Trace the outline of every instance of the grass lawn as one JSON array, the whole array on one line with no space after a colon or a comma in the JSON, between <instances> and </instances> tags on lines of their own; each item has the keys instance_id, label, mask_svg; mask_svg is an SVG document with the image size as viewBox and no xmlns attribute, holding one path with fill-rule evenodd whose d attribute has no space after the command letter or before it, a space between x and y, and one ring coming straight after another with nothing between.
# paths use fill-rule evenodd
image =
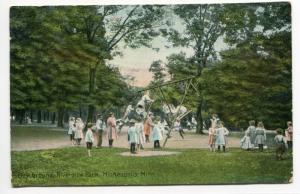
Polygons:
<instances>
[{"instance_id":1,"label":"grass lawn","mask_svg":"<svg viewBox=\"0 0 300 194\"><path fill-rule=\"evenodd\" d=\"M14 187L23 186L44 186L87 185L150 185L173 184L240 184L263 183L287 183L292 169L292 156L289 152L285 154L285 160L281 161L275 160L275 154L273 148L261 153L257 151L249 152L238 149L231 149L226 153L212 153L205 149L168 149L168 151L177 151L182 152L178 155L164 156L142 157L125 157L117 154L129 150L118 148L113 148L93 149L91 158L87 157L86 149L82 147L72 147L68 148L34 151L12 151L12 183Z\"/></svg>"}]
</instances>

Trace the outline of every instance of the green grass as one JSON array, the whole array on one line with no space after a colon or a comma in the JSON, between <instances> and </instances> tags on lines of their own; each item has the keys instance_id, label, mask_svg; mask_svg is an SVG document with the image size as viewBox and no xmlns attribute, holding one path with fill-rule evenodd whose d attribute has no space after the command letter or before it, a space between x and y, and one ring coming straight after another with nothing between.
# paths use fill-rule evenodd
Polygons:
<instances>
[{"instance_id":1,"label":"green grass","mask_svg":"<svg viewBox=\"0 0 300 194\"><path fill-rule=\"evenodd\" d=\"M66 135L67 133L66 131L62 131L54 130L52 128L40 126L12 126L11 129L11 136L14 140L15 137L16 139L23 138L42 138L46 139L53 138L61 137L62 135Z\"/></svg>"},{"instance_id":2,"label":"green grass","mask_svg":"<svg viewBox=\"0 0 300 194\"><path fill-rule=\"evenodd\" d=\"M117 154L128 150L127 149L113 148L93 149L91 158L87 157L86 149L81 147L72 147L68 148L36 151L12 151L12 183L14 187L23 186L48 186L81 185L150 185L173 184L231 184L274 183L287 183L292 169L292 156L289 152L285 154L285 160L281 161L275 160L275 155L274 150L270 149L262 153L255 151L251 152L243 151L239 149L231 149L226 153L212 153L203 149L167 149L181 152L181 154L168 156L138 157L125 157Z\"/></svg>"}]
</instances>

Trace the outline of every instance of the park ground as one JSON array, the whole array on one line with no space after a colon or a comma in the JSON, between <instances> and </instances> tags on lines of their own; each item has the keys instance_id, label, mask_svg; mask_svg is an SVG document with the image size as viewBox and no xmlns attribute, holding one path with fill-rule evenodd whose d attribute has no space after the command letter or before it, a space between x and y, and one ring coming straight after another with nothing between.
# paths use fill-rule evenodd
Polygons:
<instances>
[{"instance_id":1,"label":"park ground","mask_svg":"<svg viewBox=\"0 0 300 194\"><path fill-rule=\"evenodd\" d=\"M84 146L75 147L71 145L66 134L66 130L57 128L52 126L12 126L11 135L11 145L12 149L11 153L12 185L16 187L31 186L61 186L84 185L161 185L184 184L271 184L288 183L292 169L292 153L286 152L284 160L278 162L275 158L275 154L274 145L272 144L273 134L268 135L268 149L261 153L256 150L252 151L244 151L238 148L240 138L243 134L233 133L229 137L229 148L226 153L212 152L208 151L207 146L207 135L198 135L187 132L184 140L180 139L179 135L175 132L172 137L168 142L164 151L173 152L178 153L173 155L165 155L142 157L123 156L123 152L128 152L128 144L126 141L126 131L121 132L119 138L115 143L115 148L104 147L100 149L92 148L92 157L88 157ZM146 144L145 152L153 151L152 144ZM108 145L105 139L104 145Z\"/></svg>"}]
</instances>

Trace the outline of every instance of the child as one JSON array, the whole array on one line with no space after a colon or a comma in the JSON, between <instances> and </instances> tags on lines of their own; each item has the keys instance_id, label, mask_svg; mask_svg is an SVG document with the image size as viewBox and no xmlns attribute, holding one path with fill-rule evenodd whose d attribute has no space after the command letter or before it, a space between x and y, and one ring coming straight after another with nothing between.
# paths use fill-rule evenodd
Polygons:
<instances>
[{"instance_id":1,"label":"child","mask_svg":"<svg viewBox=\"0 0 300 194\"><path fill-rule=\"evenodd\" d=\"M245 135L241 140L241 148L245 150L249 150L253 148L253 143L252 145L250 135L248 131L247 132L246 130Z\"/></svg>"},{"instance_id":2,"label":"child","mask_svg":"<svg viewBox=\"0 0 300 194\"><path fill-rule=\"evenodd\" d=\"M162 140L163 136L162 135L162 131L163 129L159 123L160 118L158 117L156 117L154 121L154 125L152 133L152 138L154 142L154 149L159 148L160 148L160 142L158 141Z\"/></svg>"},{"instance_id":3,"label":"child","mask_svg":"<svg viewBox=\"0 0 300 194\"><path fill-rule=\"evenodd\" d=\"M264 145L266 142L266 134L264 126L262 122L259 122L255 132L256 136L255 140L255 144L258 145L260 151L263 151L264 147Z\"/></svg>"},{"instance_id":4,"label":"child","mask_svg":"<svg viewBox=\"0 0 300 194\"><path fill-rule=\"evenodd\" d=\"M144 124L144 132L146 140L146 143L149 143L150 141L149 136L150 138L151 129L153 126L152 119L153 115L154 114L150 112Z\"/></svg>"},{"instance_id":5,"label":"child","mask_svg":"<svg viewBox=\"0 0 300 194\"><path fill-rule=\"evenodd\" d=\"M256 133L255 122L256 121L252 120L250 121L249 122L249 126L246 131L245 133L249 133L247 134L249 135L251 144L253 144L254 146L255 142L256 135L255 131Z\"/></svg>"},{"instance_id":6,"label":"child","mask_svg":"<svg viewBox=\"0 0 300 194\"><path fill-rule=\"evenodd\" d=\"M215 131L216 137L216 141L215 143L218 147L218 151L220 151L220 147L222 146L223 150L223 152L225 152L227 141L226 142L226 137L229 133L228 129L224 127L224 123L222 121L218 121L217 124L217 129Z\"/></svg>"},{"instance_id":7,"label":"child","mask_svg":"<svg viewBox=\"0 0 300 194\"><path fill-rule=\"evenodd\" d=\"M84 128L84 124L81 119L82 118L77 118L75 124L76 129L75 131L75 135L74 137L77 145L80 145L81 141L83 137L83 132L82 132Z\"/></svg>"},{"instance_id":8,"label":"child","mask_svg":"<svg viewBox=\"0 0 300 194\"><path fill-rule=\"evenodd\" d=\"M288 128L285 130L285 134L288 146L288 149L291 150L292 150L293 133L293 128L292 123L293 122L289 121L287 123Z\"/></svg>"},{"instance_id":9,"label":"child","mask_svg":"<svg viewBox=\"0 0 300 194\"><path fill-rule=\"evenodd\" d=\"M128 136L128 140L130 145L130 151L132 154L136 154L137 153L136 150L136 144L138 141L138 135L135 125L135 120L131 119L129 122Z\"/></svg>"},{"instance_id":10,"label":"child","mask_svg":"<svg viewBox=\"0 0 300 194\"><path fill-rule=\"evenodd\" d=\"M179 131L179 133L182 139L184 139L184 135L183 137L184 132L180 124L180 119L176 119L176 121L174 123L174 129Z\"/></svg>"},{"instance_id":11,"label":"child","mask_svg":"<svg viewBox=\"0 0 300 194\"><path fill-rule=\"evenodd\" d=\"M88 153L88 156L91 157L91 151L94 140L94 138L92 130L92 124L90 123L88 123L87 127L87 131L85 137L86 144Z\"/></svg>"},{"instance_id":12,"label":"child","mask_svg":"<svg viewBox=\"0 0 300 194\"><path fill-rule=\"evenodd\" d=\"M144 147L143 147L145 143L145 135L144 130L143 119L141 117L137 117L139 118L136 118L135 128L137 133L137 152L141 151L140 150L140 149L144 149Z\"/></svg>"},{"instance_id":13,"label":"child","mask_svg":"<svg viewBox=\"0 0 300 194\"><path fill-rule=\"evenodd\" d=\"M208 131L208 143L210 147L210 151L215 151L215 130L216 126L215 126L214 122L211 122L211 126Z\"/></svg>"},{"instance_id":14,"label":"child","mask_svg":"<svg viewBox=\"0 0 300 194\"><path fill-rule=\"evenodd\" d=\"M280 128L276 130L277 134L274 139L276 144L276 156L277 160L281 160L284 158L282 157L284 152L285 152L285 140L283 135L282 134L282 128L281 130Z\"/></svg>"},{"instance_id":15,"label":"child","mask_svg":"<svg viewBox=\"0 0 300 194\"><path fill-rule=\"evenodd\" d=\"M75 131L75 125L74 127L75 123L75 119L74 117L70 117L69 120L69 125L68 134L70 137L71 144L74 145L75 143L74 137Z\"/></svg>"}]
</instances>

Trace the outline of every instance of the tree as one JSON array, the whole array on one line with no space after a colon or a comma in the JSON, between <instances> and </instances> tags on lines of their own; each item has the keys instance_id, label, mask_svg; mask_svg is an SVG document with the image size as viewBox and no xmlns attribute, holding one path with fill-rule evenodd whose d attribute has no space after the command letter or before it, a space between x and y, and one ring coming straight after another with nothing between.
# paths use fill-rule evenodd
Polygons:
<instances>
[{"instance_id":1,"label":"tree","mask_svg":"<svg viewBox=\"0 0 300 194\"><path fill-rule=\"evenodd\" d=\"M247 8L247 13L253 12L251 20L251 28L243 27L233 18L230 19L230 26L235 26L236 30L247 28L253 30L246 30L242 33L239 33L240 38L238 39L230 33L226 40L230 43L235 44L235 47L221 53L222 61L209 69L204 70L202 79L202 83L205 87L205 98L212 112L219 112L224 120L228 122L231 126L240 127L247 127L247 120L254 119L263 120L267 128L275 128L284 126L286 121L291 119L292 100L291 77L291 46L290 13L290 7L288 3L278 4L255 4ZM254 30L258 27L252 27L259 24L261 30Z\"/></svg>"},{"instance_id":2,"label":"tree","mask_svg":"<svg viewBox=\"0 0 300 194\"><path fill-rule=\"evenodd\" d=\"M153 61L151 65L150 66L149 71L153 73L153 80L150 85L153 84L160 84L164 82L164 79L166 75L164 72L165 70L165 68L164 68L161 60L156 60L158 61Z\"/></svg>"},{"instance_id":3,"label":"tree","mask_svg":"<svg viewBox=\"0 0 300 194\"><path fill-rule=\"evenodd\" d=\"M224 5L221 4L217 5L213 5L202 4L198 5L180 5L174 6L173 10L176 15L181 19L183 24L183 28L182 32L177 29L169 29L162 32L167 36L169 40L175 47L180 46L188 47L193 49L194 53L193 57L188 61L192 64L196 67L196 71L189 75L201 76L203 68L207 67L209 61L216 58L216 53L214 45L217 40L222 34L224 30L224 26L222 23L222 18L224 10ZM200 84L198 84L197 105L196 117L198 122L197 129L197 133L202 133L203 125L202 111L203 105L203 99L202 88ZM175 71L172 73L176 73Z\"/></svg>"},{"instance_id":4,"label":"tree","mask_svg":"<svg viewBox=\"0 0 300 194\"><path fill-rule=\"evenodd\" d=\"M70 15L73 12L66 7L13 7L11 11L11 79L11 104L12 112L16 112L22 122L27 110L37 110L39 120L41 120L41 112L46 110L58 112L58 125L63 126L63 118L66 112L76 109L86 103L91 103L88 93L89 81L89 73L87 68L87 64L95 64L98 59L95 54L98 47L87 43L81 33L77 31L69 25L71 20ZM106 88L110 91L113 89L112 84L116 87L120 87L121 91L127 90L118 71L106 71L106 65L99 70L107 72L101 75L101 80L108 80L111 76L116 80ZM117 80L121 83L116 85Z\"/></svg>"},{"instance_id":5,"label":"tree","mask_svg":"<svg viewBox=\"0 0 300 194\"><path fill-rule=\"evenodd\" d=\"M118 44L122 41L128 46L135 48L142 46L150 46L149 41L158 34L155 29L161 25L160 18L162 17L163 11L160 6L140 5L134 6L80 6L73 8L69 8L68 12L71 16L70 17L69 25L82 35L90 46L95 48L95 56L97 59L96 63L89 64L89 90L88 92L90 100L89 106L88 121L92 121L95 110L95 104L94 106L95 99L93 98L96 94L95 87L98 67L105 65L105 61L112 58L113 54L118 54L117 50Z\"/></svg>"}]
</instances>

